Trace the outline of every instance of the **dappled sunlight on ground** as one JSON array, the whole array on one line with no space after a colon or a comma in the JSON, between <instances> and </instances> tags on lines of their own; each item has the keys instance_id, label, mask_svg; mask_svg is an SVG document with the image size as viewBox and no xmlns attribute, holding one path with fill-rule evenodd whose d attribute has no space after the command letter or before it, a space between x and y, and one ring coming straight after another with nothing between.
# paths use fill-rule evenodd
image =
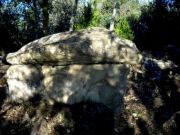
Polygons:
<instances>
[{"instance_id":1,"label":"dappled sunlight on ground","mask_svg":"<svg viewBox=\"0 0 180 135\"><path fill-rule=\"evenodd\" d=\"M69 135L76 134L93 135L97 134L122 135L150 135L155 134L162 135L167 134L178 135L180 131L180 69L179 64L172 68L161 69L151 61L150 65L142 65L138 67L131 67L131 73L128 75L126 92L124 96L124 103L120 115L114 115L105 105L101 104L84 102L72 105L68 105L57 103L51 105L47 102L43 101L41 97L38 94L29 101L27 101L23 104L16 104L9 101L5 93L6 93L5 85L6 81L2 78L3 74L1 74L0 101L0 134L5 135L24 135L32 133L39 133L53 135Z\"/></svg>"}]
</instances>

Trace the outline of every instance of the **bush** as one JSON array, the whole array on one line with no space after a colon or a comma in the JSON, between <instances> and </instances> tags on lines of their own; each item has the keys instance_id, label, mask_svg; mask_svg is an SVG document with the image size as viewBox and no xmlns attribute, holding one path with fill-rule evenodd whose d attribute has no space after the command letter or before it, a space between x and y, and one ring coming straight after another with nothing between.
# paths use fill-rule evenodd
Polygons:
<instances>
[{"instance_id":1,"label":"bush","mask_svg":"<svg viewBox=\"0 0 180 135\"><path fill-rule=\"evenodd\" d=\"M5 51L4 50L0 48L0 55L5 55Z\"/></svg>"},{"instance_id":2,"label":"bush","mask_svg":"<svg viewBox=\"0 0 180 135\"><path fill-rule=\"evenodd\" d=\"M100 18L100 14L97 8L97 3L96 1L92 3L88 3L86 6L85 5L83 10L80 14L75 24L75 29L78 30L83 29L89 27L94 27L99 26Z\"/></svg>"},{"instance_id":3,"label":"bush","mask_svg":"<svg viewBox=\"0 0 180 135\"><path fill-rule=\"evenodd\" d=\"M121 18L117 24L116 22L115 28L115 32L121 36L122 37L127 39L132 40L134 39L134 35L132 30L131 29L129 24L126 18L122 18L122 20Z\"/></svg>"}]
</instances>

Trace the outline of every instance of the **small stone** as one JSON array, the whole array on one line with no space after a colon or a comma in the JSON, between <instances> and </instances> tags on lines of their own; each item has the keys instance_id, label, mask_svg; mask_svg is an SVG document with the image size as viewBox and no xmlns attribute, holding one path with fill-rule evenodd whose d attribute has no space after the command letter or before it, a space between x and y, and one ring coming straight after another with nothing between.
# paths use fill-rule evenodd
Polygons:
<instances>
[{"instance_id":1,"label":"small stone","mask_svg":"<svg viewBox=\"0 0 180 135\"><path fill-rule=\"evenodd\" d=\"M114 129L116 133L120 133L122 131L118 128L116 128Z\"/></svg>"},{"instance_id":2,"label":"small stone","mask_svg":"<svg viewBox=\"0 0 180 135\"><path fill-rule=\"evenodd\" d=\"M87 104L83 106L84 109L88 108L87 107Z\"/></svg>"},{"instance_id":3,"label":"small stone","mask_svg":"<svg viewBox=\"0 0 180 135\"><path fill-rule=\"evenodd\" d=\"M158 97L154 99L154 104L156 108L158 108L162 106L163 105L163 101L162 101L161 97Z\"/></svg>"},{"instance_id":4,"label":"small stone","mask_svg":"<svg viewBox=\"0 0 180 135\"><path fill-rule=\"evenodd\" d=\"M173 72L171 71L169 73L171 76Z\"/></svg>"},{"instance_id":5,"label":"small stone","mask_svg":"<svg viewBox=\"0 0 180 135\"><path fill-rule=\"evenodd\" d=\"M171 95L171 92L169 90L167 93L168 97L172 96Z\"/></svg>"},{"instance_id":6,"label":"small stone","mask_svg":"<svg viewBox=\"0 0 180 135\"><path fill-rule=\"evenodd\" d=\"M133 117L137 117L137 113L133 113L133 115L132 113Z\"/></svg>"},{"instance_id":7,"label":"small stone","mask_svg":"<svg viewBox=\"0 0 180 135\"><path fill-rule=\"evenodd\" d=\"M46 120L49 120L51 118L47 117L46 116Z\"/></svg>"},{"instance_id":8,"label":"small stone","mask_svg":"<svg viewBox=\"0 0 180 135\"><path fill-rule=\"evenodd\" d=\"M23 121L27 121L30 120L29 114L25 113L24 118L23 116Z\"/></svg>"},{"instance_id":9,"label":"small stone","mask_svg":"<svg viewBox=\"0 0 180 135\"><path fill-rule=\"evenodd\" d=\"M98 83L95 85L99 86L102 86L102 83Z\"/></svg>"}]
</instances>

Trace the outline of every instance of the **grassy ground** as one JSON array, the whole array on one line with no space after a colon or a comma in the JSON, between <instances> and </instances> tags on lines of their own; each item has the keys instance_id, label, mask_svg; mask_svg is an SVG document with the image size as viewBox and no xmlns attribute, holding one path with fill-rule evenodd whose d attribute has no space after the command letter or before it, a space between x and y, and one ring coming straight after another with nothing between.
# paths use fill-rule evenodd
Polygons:
<instances>
[{"instance_id":1,"label":"grassy ground","mask_svg":"<svg viewBox=\"0 0 180 135\"><path fill-rule=\"evenodd\" d=\"M162 77L159 81L155 79L150 70L145 70L143 66L138 69L144 73L138 74L137 78L133 76L137 70L135 67L131 67L131 71L128 76L126 93L124 97L124 101L121 114L114 116L108 108L102 104L92 103L79 103L71 106L57 103L52 106L41 100L41 97L37 95L27 102L23 104L16 104L9 101L5 93L6 80L3 77L5 71L0 68L0 135L27 135L31 134L56 135L71 135L75 134L80 135L94 135L98 134L115 135L178 135L180 134L180 69L176 63L176 68L171 69L161 70ZM158 59L160 58L151 53L151 57ZM146 55L150 52L146 53Z\"/></svg>"}]
</instances>

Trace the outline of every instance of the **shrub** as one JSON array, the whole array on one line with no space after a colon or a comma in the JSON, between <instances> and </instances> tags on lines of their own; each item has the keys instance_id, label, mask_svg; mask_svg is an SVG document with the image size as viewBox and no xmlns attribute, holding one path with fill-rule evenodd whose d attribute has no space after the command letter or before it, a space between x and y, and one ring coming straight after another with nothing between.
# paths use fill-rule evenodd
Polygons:
<instances>
[{"instance_id":1,"label":"shrub","mask_svg":"<svg viewBox=\"0 0 180 135\"><path fill-rule=\"evenodd\" d=\"M119 20L120 21L116 23L115 28L116 29L114 29L116 33L120 35L121 37L131 40L135 39L134 38L134 34L130 27L130 26L126 18L123 18Z\"/></svg>"}]
</instances>

